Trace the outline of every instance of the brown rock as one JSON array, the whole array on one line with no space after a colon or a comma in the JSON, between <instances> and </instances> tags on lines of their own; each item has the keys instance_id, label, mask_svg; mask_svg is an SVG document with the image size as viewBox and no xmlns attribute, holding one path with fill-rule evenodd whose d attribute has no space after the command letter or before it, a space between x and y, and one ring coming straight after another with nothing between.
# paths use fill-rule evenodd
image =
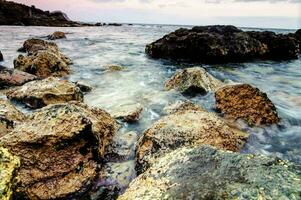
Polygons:
<instances>
[{"instance_id":1,"label":"brown rock","mask_svg":"<svg viewBox=\"0 0 301 200\"><path fill-rule=\"evenodd\" d=\"M20 178L20 184L17 189L17 196L21 198L38 199L75 199L83 196L91 186L93 181L96 177L101 157L104 155L106 146L108 145L116 131L117 127L115 120L107 113L99 109L89 109L85 104L71 103L69 104L57 104L46 107L30 115L28 120L24 123L19 125L10 133L1 138L0 145L9 149L11 153L21 158L21 167L18 174Z\"/></svg>"},{"instance_id":2,"label":"brown rock","mask_svg":"<svg viewBox=\"0 0 301 200\"><path fill-rule=\"evenodd\" d=\"M173 114L179 112L184 111L184 112L188 110L199 111L206 111L200 106L195 104L190 101L186 100L187 101L176 101L175 103L167 105L164 109L163 108L164 113L169 114Z\"/></svg>"},{"instance_id":3,"label":"brown rock","mask_svg":"<svg viewBox=\"0 0 301 200\"><path fill-rule=\"evenodd\" d=\"M194 67L192 68L185 68L187 69L177 71L175 75L170 79L166 82L165 86L167 90L176 89L183 93L190 95L202 94L206 94L207 92L214 91L223 85L223 83L211 75L204 69L200 67Z\"/></svg>"},{"instance_id":4,"label":"brown rock","mask_svg":"<svg viewBox=\"0 0 301 200\"><path fill-rule=\"evenodd\" d=\"M57 31L52 34L47 36L49 40L63 39L67 37L66 36L65 33L60 31Z\"/></svg>"},{"instance_id":5,"label":"brown rock","mask_svg":"<svg viewBox=\"0 0 301 200\"><path fill-rule=\"evenodd\" d=\"M22 86L14 88L6 92L6 94L9 99L18 101L24 103L28 106L32 108L39 108L43 107L47 105L66 102L73 101L78 101L83 102L83 94L80 89L73 83L69 82L65 80L61 80L57 78L50 77L46 79L34 81L27 83Z\"/></svg>"},{"instance_id":6,"label":"brown rock","mask_svg":"<svg viewBox=\"0 0 301 200\"><path fill-rule=\"evenodd\" d=\"M279 122L279 118L277 113L276 108L269 98L267 97L266 93L261 92L258 88L255 88L250 85L246 84L239 84L237 85L231 85L221 88L215 93L216 105L216 109L222 113L226 118L235 119L241 119L245 120L248 124L253 125L261 125L277 123Z\"/></svg>"},{"instance_id":7,"label":"brown rock","mask_svg":"<svg viewBox=\"0 0 301 200\"><path fill-rule=\"evenodd\" d=\"M138 142L136 153L137 172L140 173L146 170L154 161L154 159L160 157L166 153L181 147L186 146L184 147L197 146L203 144L208 144L224 150L239 151L246 139L246 134L233 127L228 126L226 122L213 113L205 112L207 111L191 110L186 110L175 113L162 118L146 131L144 133Z\"/></svg>"},{"instance_id":8,"label":"brown rock","mask_svg":"<svg viewBox=\"0 0 301 200\"><path fill-rule=\"evenodd\" d=\"M131 104L127 105L122 105L118 107L115 108L113 112L112 110L112 115L114 118L123 120L125 122L129 122L129 123L138 121L140 117L141 112L143 111L143 107L139 104Z\"/></svg>"},{"instance_id":9,"label":"brown rock","mask_svg":"<svg viewBox=\"0 0 301 200\"><path fill-rule=\"evenodd\" d=\"M0 99L0 137L5 135L11 131L17 124L25 120L26 118L26 117L23 113L18 110L8 101Z\"/></svg>"},{"instance_id":10,"label":"brown rock","mask_svg":"<svg viewBox=\"0 0 301 200\"><path fill-rule=\"evenodd\" d=\"M1 66L0 67L0 88L2 89L7 87L16 86L20 86L26 83L37 79L37 77L33 75L22 71L11 69Z\"/></svg>"}]
</instances>

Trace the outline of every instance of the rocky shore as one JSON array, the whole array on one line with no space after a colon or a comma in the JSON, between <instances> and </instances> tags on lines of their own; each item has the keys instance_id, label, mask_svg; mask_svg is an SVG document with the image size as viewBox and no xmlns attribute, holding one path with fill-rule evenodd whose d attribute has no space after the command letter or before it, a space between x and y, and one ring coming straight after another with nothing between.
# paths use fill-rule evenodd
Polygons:
<instances>
[{"instance_id":1,"label":"rocky shore","mask_svg":"<svg viewBox=\"0 0 301 200\"><path fill-rule=\"evenodd\" d=\"M165 93L176 93L184 97L186 101L168 102L160 112L165 113L144 131L140 132L136 130L124 132L124 128L143 122L145 108L138 97L134 103L121 102L109 112L103 109L87 106L84 96L95 89L81 82L72 82L68 77L73 71L72 60L62 52L56 43L36 38L32 38L25 41L18 51L22 53L13 61L14 69L0 66L0 88L7 99L0 99L0 199L50 199L122 199L287 199L298 200L301 196L301 165L277 158L258 155L244 154L240 152L249 139L249 135L237 122L243 122L251 127L277 126L282 121L274 104L264 91L249 84L221 80L200 66L186 67L178 70L165 82L160 83ZM145 51L154 58L165 58L204 62L239 62L251 59L295 59L299 52L298 30L293 36L276 34L268 32L245 32L232 26L208 26L189 29L180 29L147 46ZM195 96L211 95L216 100L211 111L189 100ZM121 72L125 68L118 65L108 65L103 72L112 74ZM66 35L62 32L56 32L47 36L48 40L65 39ZM25 107L30 111L24 114L16 105Z\"/></svg>"}]
</instances>

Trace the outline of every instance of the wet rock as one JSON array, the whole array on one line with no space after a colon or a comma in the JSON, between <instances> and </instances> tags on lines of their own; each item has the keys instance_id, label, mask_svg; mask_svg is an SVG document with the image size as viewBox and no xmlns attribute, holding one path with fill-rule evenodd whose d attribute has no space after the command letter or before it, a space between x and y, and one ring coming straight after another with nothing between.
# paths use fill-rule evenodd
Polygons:
<instances>
[{"instance_id":1,"label":"wet rock","mask_svg":"<svg viewBox=\"0 0 301 200\"><path fill-rule=\"evenodd\" d=\"M24 71L28 73L33 74L41 78L45 78L51 76L56 76L61 77L66 75L70 73L70 69L69 65L71 64L71 60L61 53L58 47L55 43L48 42L38 39L30 39L25 41L22 48L20 50L27 52L28 56L20 55L14 61L14 67L19 70Z\"/></svg>"},{"instance_id":2,"label":"wet rock","mask_svg":"<svg viewBox=\"0 0 301 200\"><path fill-rule=\"evenodd\" d=\"M3 57L3 55L1 51L0 52L0 62L4 60Z\"/></svg>"},{"instance_id":3,"label":"wet rock","mask_svg":"<svg viewBox=\"0 0 301 200\"><path fill-rule=\"evenodd\" d=\"M247 84L238 84L236 85L229 85L219 89L215 94L216 104L216 109L220 112L227 118L234 119L242 119L246 121L250 125L261 125L277 123L279 122L279 119L276 108L269 98L268 98L266 93L261 92L259 89Z\"/></svg>"},{"instance_id":4,"label":"wet rock","mask_svg":"<svg viewBox=\"0 0 301 200\"><path fill-rule=\"evenodd\" d=\"M85 83L77 81L78 82L75 82L76 85L79 89L80 87L80 89L83 93L87 93L91 92L93 88Z\"/></svg>"},{"instance_id":5,"label":"wet rock","mask_svg":"<svg viewBox=\"0 0 301 200\"><path fill-rule=\"evenodd\" d=\"M297 40L299 42L299 46L300 52L301 54L301 29L300 29L296 31L294 35L294 36Z\"/></svg>"},{"instance_id":6,"label":"wet rock","mask_svg":"<svg viewBox=\"0 0 301 200\"><path fill-rule=\"evenodd\" d=\"M83 102L83 94L80 89L73 83L53 77L50 77L45 79L41 80L34 81L27 83L22 86L13 88L6 92L6 94L9 99L18 101L23 103L32 108L39 108L43 107L47 105L66 102L72 101L76 101Z\"/></svg>"},{"instance_id":7,"label":"wet rock","mask_svg":"<svg viewBox=\"0 0 301 200\"><path fill-rule=\"evenodd\" d=\"M139 103L137 104L132 104L122 105L115 108L114 109L111 113L113 117L117 119L121 119L122 121L131 123L132 122L136 122L139 120L141 112L143 111L143 107Z\"/></svg>"},{"instance_id":8,"label":"wet rock","mask_svg":"<svg viewBox=\"0 0 301 200\"><path fill-rule=\"evenodd\" d=\"M7 68L3 66L0 66L0 89L1 89L13 86L20 86L28 82L35 80L37 80L37 77L33 75L19 70Z\"/></svg>"},{"instance_id":9,"label":"wet rock","mask_svg":"<svg viewBox=\"0 0 301 200\"><path fill-rule=\"evenodd\" d=\"M108 146L105 157L105 160L110 162L114 162L123 161L131 159L135 157L135 151L137 139L137 133L136 133L132 131L131 132L123 133L116 134L113 139L112 143Z\"/></svg>"},{"instance_id":10,"label":"wet rock","mask_svg":"<svg viewBox=\"0 0 301 200\"><path fill-rule=\"evenodd\" d=\"M185 146L197 146L203 144L207 144L212 145L220 149L234 151L239 151L247 138L247 134L229 125L216 115L205 111L193 110L187 110L185 111L181 111L164 117L152 125L149 129L144 132L143 136L139 139L136 152L137 172L139 174L147 169L155 161L153 160L175 149Z\"/></svg>"},{"instance_id":11,"label":"wet rock","mask_svg":"<svg viewBox=\"0 0 301 200\"><path fill-rule=\"evenodd\" d=\"M20 156L21 162L21 167L18 175L20 179L20 183L18 186L16 196L20 199L71 199L84 198L85 194L91 187L93 182L97 176L103 155L107 146L110 142L117 129L117 125L115 121L109 114L102 110L98 109L92 109L83 104L77 103L67 103L48 106L35 112L29 116L29 120L19 125L10 133L2 137L0 141L0 145L9 149L13 155Z\"/></svg>"},{"instance_id":12,"label":"wet rock","mask_svg":"<svg viewBox=\"0 0 301 200\"><path fill-rule=\"evenodd\" d=\"M110 72L121 71L125 69L125 67L117 65L108 65L104 66L104 67L107 72Z\"/></svg>"},{"instance_id":13,"label":"wet rock","mask_svg":"<svg viewBox=\"0 0 301 200\"><path fill-rule=\"evenodd\" d=\"M185 94L195 96L193 95L200 94L205 94L208 92L215 91L215 90L223 85L223 83L211 75L204 69L200 67L195 67L191 68L187 68L176 72L177 73L166 82L165 87L167 90L176 89Z\"/></svg>"},{"instance_id":14,"label":"wet rock","mask_svg":"<svg viewBox=\"0 0 301 200\"><path fill-rule=\"evenodd\" d=\"M118 23L108 23L107 26L122 26L122 24Z\"/></svg>"},{"instance_id":15,"label":"wet rock","mask_svg":"<svg viewBox=\"0 0 301 200\"><path fill-rule=\"evenodd\" d=\"M191 102L191 101L186 100L184 101L176 101L175 103L165 106L163 110L165 114L173 114L178 112L190 110L197 111L205 111L202 107Z\"/></svg>"},{"instance_id":16,"label":"wet rock","mask_svg":"<svg viewBox=\"0 0 301 200\"><path fill-rule=\"evenodd\" d=\"M26 118L26 117L23 113L18 110L8 101L0 99L0 137L5 135L13 130L13 129L16 125L17 124L24 121Z\"/></svg>"},{"instance_id":17,"label":"wet rock","mask_svg":"<svg viewBox=\"0 0 301 200\"><path fill-rule=\"evenodd\" d=\"M299 199L301 192L301 178L300 174L301 166L274 158L257 155L253 155L234 153L222 151L209 146L200 146L192 148L182 148L174 151L157 160L151 168L134 180L124 194L117 199L122 200L149 199L199 199L203 200L210 199Z\"/></svg>"},{"instance_id":18,"label":"wet rock","mask_svg":"<svg viewBox=\"0 0 301 200\"><path fill-rule=\"evenodd\" d=\"M19 158L10 154L8 150L4 148L0 147L0 178L1 176L0 183L0 199L3 200L8 200L12 199L12 197L13 191L18 181L18 176L17 178L16 174L20 165L20 162Z\"/></svg>"},{"instance_id":19,"label":"wet rock","mask_svg":"<svg viewBox=\"0 0 301 200\"><path fill-rule=\"evenodd\" d=\"M200 26L189 29L181 28L146 46L146 53L153 58L160 58L190 62L213 63L240 62L256 59L270 59L274 60L285 59L298 59L298 46L296 41L294 38L283 35L266 35L265 40L259 40L258 35L264 35L264 33L256 32L256 37L252 34L243 31L233 26ZM282 53L279 52L281 48Z\"/></svg>"},{"instance_id":20,"label":"wet rock","mask_svg":"<svg viewBox=\"0 0 301 200\"><path fill-rule=\"evenodd\" d=\"M122 193L123 193L130 183L136 176L134 165L135 161L125 161L127 162L115 163L106 163L102 169L99 176L95 186L94 187L90 193L91 193L90 197L92 200L101 199L117 199L118 196Z\"/></svg>"},{"instance_id":21,"label":"wet rock","mask_svg":"<svg viewBox=\"0 0 301 200\"><path fill-rule=\"evenodd\" d=\"M47 36L48 39L51 40L63 39L67 37L66 36L65 33L60 31L57 31L52 34Z\"/></svg>"}]
</instances>

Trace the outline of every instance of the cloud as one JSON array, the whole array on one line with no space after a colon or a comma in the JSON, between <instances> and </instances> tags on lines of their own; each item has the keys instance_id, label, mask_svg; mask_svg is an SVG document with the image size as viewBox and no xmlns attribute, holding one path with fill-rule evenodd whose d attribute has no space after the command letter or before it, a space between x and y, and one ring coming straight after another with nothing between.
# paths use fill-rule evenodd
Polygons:
<instances>
[{"instance_id":1,"label":"cloud","mask_svg":"<svg viewBox=\"0 0 301 200\"><path fill-rule=\"evenodd\" d=\"M283 2L290 3L301 3L301 0L233 0L230 2L243 2L247 3L254 2L262 2L277 3ZM205 0L206 3L217 3L228 2L230 1L222 0Z\"/></svg>"}]
</instances>

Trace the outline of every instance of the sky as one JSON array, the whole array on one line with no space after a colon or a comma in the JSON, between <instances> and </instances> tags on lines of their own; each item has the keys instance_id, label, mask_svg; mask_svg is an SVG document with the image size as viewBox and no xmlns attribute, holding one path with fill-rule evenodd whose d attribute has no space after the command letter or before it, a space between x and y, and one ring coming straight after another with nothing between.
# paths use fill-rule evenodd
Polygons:
<instances>
[{"instance_id":1,"label":"sky","mask_svg":"<svg viewBox=\"0 0 301 200\"><path fill-rule=\"evenodd\" d=\"M301 0L13 0L27 5L34 5L40 9L53 11L60 10L64 12L73 20L88 22L107 22L130 23L164 24L195 25L230 24L243 27L278 28L296 29L301 27Z\"/></svg>"}]
</instances>

